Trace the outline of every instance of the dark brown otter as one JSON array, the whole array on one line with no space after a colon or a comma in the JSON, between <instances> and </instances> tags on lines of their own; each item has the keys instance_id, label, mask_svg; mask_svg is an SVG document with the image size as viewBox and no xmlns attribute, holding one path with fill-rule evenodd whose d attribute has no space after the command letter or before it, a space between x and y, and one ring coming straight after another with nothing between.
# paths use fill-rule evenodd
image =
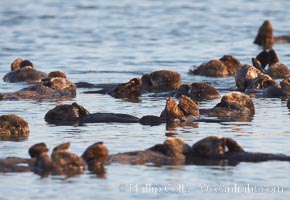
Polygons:
<instances>
[{"instance_id":1,"label":"dark brown otter","mask_svg":"<svg viewBox=\"0 0 290 200\"><path fill-rule=\"evenodd\" d=\"M28 137L30 132L28 123L22 117L12 114L8 114L10 115L4 115L0 116L0 139L3 140L7 140L24 139Z\"/></svg>"},{"instance_id":2,"label":"dark brown otter","mask_svg":"<svg viewBox=\"0 0 290 200\"><path fill-rule=\"evenodd\" d=\"M33 63L28 60L23 60L22 58L18 58L12 62L11 65L11 71L8 73L3 77L3 81L8 82L41 82L43 78L47 78L47 74L43 72L39 71L35 69Z\"/></svg>"},{"instance_id":3,"label":"dark brown otter","mask_svg":"<svg viewBox=\"0 0 290 200\"><path fill-rule=\"evenodd\" d=\"M172 90L176 90L180 87L182 83L182 79L181 75L177 72L169 70L158 70L160 71L155 71L149 74L144 74L141 79L142 81L142 90L143 90L151 92L158 92Z\"/></svg>"},{"instance_id":4,"label":"dark brown otter","mask_svg":"<svg viewBox=\"0 0 290 200\"><path fill-rule=\"evenodd\" d=\"M258 33L254 41L254 43L261 46L265 49L272 49L274 43L290 43L290 37L289 35L277 36L274 37L273 32L273 27L269 20L265 20L258 30Z\"/></svg>"},{"instance_id":5,"label":"dark brown otter","mask_svg":"<svg viewBox=\"0 0 290 200\"><path fill-rule=\"evenodd\" d=\"M275 51L275 50L272 49L268 51L266 50L264 50L257 55L256 58L260 63L260 65L264 70L268 65L268 70L267 68L266 73L272 77L274 79L285 78L290 77L290 72L287 66L280 62L279 63L279 59Z\"/></svg>"},{"instance_id":6,"label":"dark brown otter","mask_svg":"<svg viewBox=\"0 0 290 200\"><path fill-rule=\"evenodd\" d=\"M259 45L263 47L265 49L271 49L274 43L273 28L272 24L267 20L265 20L263 24L261 26L258 31L258 33L254 41L254 43Z\"/></svg>"},{"instance_id":7,"label":"dark brown otter","mask_svg":"<svg viewBox=\"0 0 290 200\"><path fill-rule=\"evenodd\" d=\"M223 57L219 59L211 60L209 62L201 64L200 66L194 66L191 70L190 68L190 73L194 74L195 75L207 76L214 77L224 77L231 76L235 75L236 71L241 67L241 64L239 60L232 56L228 55L224 55Z\"/></svg>"},{"instance_id":8,"label":"dark brown otter","mask_svg":"<svg viewBox=\"0 0 290 200\"><path fill-rule=\"evenodd\" d=\"M284 78L278 85L275 81L273 85L273 83L268 81L264 81L263 79L257 79L252 83L255 84L266 85L266 87L252 87L252 89L248 89L244 92L247 94L255 97L274 98L279 98L284 97L282 98L289 97L290 95L290 82L288 78Z\"/></svg>"},{"instance_id":9,"label":"dark brown otter","mask_svg":"<svg viewBox=\"0 0 290 200\"><path fill-rule=\"evenodd\" d=\"M158 70L160 71L155 71L149 74L145 74L140 78L132 78L129 82L117 84L93 84L82 82L76 83L77 87L84 88L102 88L101 90L93 91L87 91L83 93L90 93L108 94L117 98L127 98L131 101L138 101L138 98L141 94L149 92L169 92L178 90L182 83L181 75L175 71L167 70Z\"/></svg>"},{"instance_id":10,"label":"dark brown otter","mask_svg":"<svg viewBox=\"0 0 290 200\"><path fill-rule=\"evenodd\" d=\"M139 122L139 118L131 115L126 114L110 113L96 113L90 114L85 108L81 106L76 103L72 103L71 105L59 105L54 108L46 113L45 118L45 119L48 123L59 124L65 124L69 125L70 124L75 125L87 123L106 123L110 122L123 123L137 123Z\"/></svg>"},{"instance_id":11,"label":"dark brown otter","mask_svg":"<svg viewBox=\"0 0 290 200\"><path fill-rule=\"evenodd\" d=\"M214 136L209 136L193 144L192 149L192 155L188 162L195 162L195 159L198 158L213 160L228 160L228 164L236 164L240 162L258 162L274 160L283 161L290 161L290 157L282 154L272 154L264 153L248 152L243 149L236 141L230 138L221 138Z\"/></svg>"},{"instance_id":12,"label":"dark brown otter","mask_svg":"<svg viewBox=\"0 0 290 200\"><path fill-rule=\"evenodd\" d=\"M204 82L202 83L195 82L191 84L191 89L189 93L189 97L194 101L200 101L216 99L220 98L220 94L218 90L215 88L209 83Z\"/></svg>"}]
</instances>

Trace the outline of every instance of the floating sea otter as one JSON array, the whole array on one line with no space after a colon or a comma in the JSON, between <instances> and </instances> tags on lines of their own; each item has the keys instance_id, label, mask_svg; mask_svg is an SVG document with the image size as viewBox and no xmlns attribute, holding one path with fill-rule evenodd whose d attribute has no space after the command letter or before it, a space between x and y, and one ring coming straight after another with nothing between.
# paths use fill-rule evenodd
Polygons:
<instances>
[{"instance_id":1,"label":"floating sea otter","mask_svg":"<svg viewBox=\"0 0 290 200\"><path fill-rule=\"evenodd\" d=\"M201 64L200 66L194 66L191 70L190 68L190 73L194 74L195 75L207 76L214 77L224 77L231 76L235 75L236 71L241 67L241 64L239 60L232 56L228 55L224 55L223 57L219 59L211 60L209 62Z\"/></svg>"},{"instance_id":2,"label":"floating sea otter","mask_svg":"<svg viewBox=\"0 0 290 200\"><path fill-rule=\"evenodd\" d=\"M262 67L263 72L267 73L270 77L274 79L285 78L290 77L290 72L287 66L280 62L276 53L275 50L271 49L272 50L264 50L257 55L256 58L257 59L255 64L257 68L261 69ZM267 68L265 67L268 66L267 70L265 71L263 71Z\"/></svg>"},{"instance_id":3,"label":"floating sea otter","mask_svg":"<svg viewBox=\"0 0 290 200\"><path fill-rule=\"evenodd\" d=\"M258 30L258 33L254 41L254 43L261 46L265 49L272 49L274 43L290 43L290 36L280 36L274 37L273 32L273 27L269 20L265 20Z\"/></svg>"},{"instance_id":4,"label":"floating sea otter","mask_svg":"<svg viewBox=\"0 0 290 200\"><path fill-rule=\"evenodd\" d=\"M230 165L235 165L241 162L258 162L275 160L280 161L290 161L290 156L279 154L248 152L243 149L237 142L230 138L221 138L214 136L210 136L201 140L190 146L182 140L178 138L169 138L162 144L158 144L148 149L122 153L113 154L109 155L108 149L102 142L98 142L88 147L81 157L67 151L69 147L70 143L65 143L54 148L51 159L48 154L48 149L45 143L34 144L29 150L31 159L13 157L0 159L0 172L24 172L33 171L43 176L50 174L76 175L81 173L87 169L95 173L104 173L104 166L112 163L135 164L174 165L188 164L201 165L219 165L222 161L226 161Z\"/></svg>"},{"instance_id":5,"label":"floating sea otter","mask_svg":"<svg viewBox=\"0 0 290 200\"><path fill-rule=\"evenodd\" d=\"M178 98L182 95L185 95L189 97L194 101L196 101L200 102L200 101L216 99L220 98L220 92L209 83L205 82L194 82L191 84L182 84L180 87L173 96L177 98Z\"/></svg>"},{"instance_id":6,"label":"floating sea otter","mask_svg":"<svg viewBox=\"0 0 290 200\"><path fill-rule=\"evenodd\" d=\"M128 114L114 113L95 113L91 114L83 107L75 103L63 105L59 105L47 112L44 118L49 123L61 125L76 125L88 123L108 123L112 122L119 123L139 123L143 125L159 125L166 122L168 123L177 122L214 122L218 123L224 120L200 119L198 103L190 99L189 97L182 95L179 99L179 104L176 104L175 100L171 97L166 100L166 105L164 111L162 111L160 117L152 115L147 115L140 118ZM235 92L227 94L222 98L222 102L220 103L212 109L202 109L203 115L214 116L223 119L236 121L242 117L251 117L254 113L254 105L249 97L241 93Z\"/></svg>"},{"instance_id":7,"label":"floating sea otter","mask_svg":"<svg viewBox=\"0 0 290 200\"><path fill-rule=\"evenodd\" d=\"M139 118L131 115L126 114L110 113L97 113L91 114L84 108L76 103L72 103L71 105L59 105L54 108L46 113L45 118L45 119L48 123L59 124L72 124L95 123L107 123L111 122L126 123L137 123L141 120Z\"/></svg>"},{"instance_id":8,"label":"floating sea otter","mask_svg":"<svg viewBox=\"0 0 290 200\"><path fill-rule=\"evenodd\" d=\"M10 115L4 115L0 116L0 140L19 140L26 139L29 135L30 132L28 123L21 117L13 114L8 114Z\"/></svg>"},{"instance_id":9,"label":"floating sea otter","mask_svg":"<svg viewBox=\"0 0 290 200\"><path fill-rule=\"evenodd\" d=\"M201 115L205 116L214 117L218 117L216 118L232 121L250 121L255 113L254 103L250 97L240 92L230 92L222 97L221 102L217 104L217 105L210 109L201 109L199 110Z\"/></svg>"},{"instance_id":10,"label":"floating sea otter","mask_svg":"<svg viewBox=\"0 0 290 200\"><path fill-rule=\"evenodd\" d=\"M275 81L267 74L261 68L261 67L257 61L256 63L256 59L253 59L254 66L250 65L243 65L237 72L235 76L235 80L237 88L241 91L245 91L246 89L259 88L265 88L270 86L277 85Z\"/></svg>"},{"instance_id":11,"label":"floating sea otter","mask_svg":"<svg viewBox=\"0 0 290 200\"><path fill-rule=\"evenodd\" d=\"M8 100L29 99L33 99L37 100L44 99L53 99L70 98L74 98L76 95L76 86L65 78L63 78L64 74L65 73L59 72L51 72L48 78L44 79L42 83L25 88L15 92L9 93L1 93L0 96L0 100Z\"/></svg>"},{"instance_id":12,"label":"floating sea otter","mask_svg":"<svg viewBox=\"0 0 290 200\"><path fill-rule=\"evenodd\" d=\"M276 154L258 153L246 152L237 142L230 138L221 138L214 136L209 136L195 143L191 147L182 140L178 138L172 138L168 139L162 144L158 144L145 150L135 151L108 155L108 150L105 145L101 142L96 143L87 148L87 149L82 156L90 166L99 166L102 164L118 163L131 164L144 164L167 165L194 164L202 165L211 164L219 164L219 162L213 162L216 161L227 160L229 164L235 165L240 162L257 162L274 160L283 161L290 161L290 157L282 154Z\"/></svg>"},{"instance_id":13,"label":"floating sea otter","mask_svg":"<svg viewBox=\"0 0 290 200\"><path fill-rule=\"evenodd\" d=\"M144 93L150 92L154 92L158 94L153 94L153 96L173 96L178 98L182 95L189 96L192 100L197 101L209 100L213 99L220 98L220 92L209 83L203 82L195 82L191 84L181 84L181 79L179 74L175 72L164 70L154 72L149 75L145 75L141 78L132 78L129 82L116 85L110 84L96 84L96 85L85 83L76 83L77 87L89 87L87 88L96 87L104 88L96 91L87 91L83 93L93 93L108 94L114 97L119 98L127 98L134 101L139 99L137 98ZM162 91L162 94L158 93ZM158 78L159 74L161 76Z\"/></svg>"},{"instance_id":14,"label":"floating sea otter","mask_svg":"<svg viewBox=\"0 0 290 200\"><path fill-rule=\"evenodd\" d=\"M289 76L288 69L284 71L284 67L277 62L271 65L267 72L263 69L263 65L258 59L252 58L253 66L249 65L245 65L240 68L237 72L235 76L236 85L239 91L243 91L247 94L250 94L255 96L268 97L286 97L290 95L290 91L289 82L288 78L286 78L279 83L272 79L273 78L267 74L275 74L277 78L277 76L283 77L282 74L283 74L287 77ZM268 58L264 55L268 52L263 52L257 56L263 63L266 63Z\"/></svg>"},{"instance_id":15,"label":"floating sea otter","mask_svg":"<svg viewBox=\"0 0 290 200\"><path fill-rule=\"evenodd\" d=\"M70 145L69 141L60 145L54 148L51 157L47 153L48 149L44 143L40 143L33 146L28 150L33 160L30 165L30 168L35 172L43 176L47 175L51 173L54 175L60 175L64 174L70 176L79 174L86 170L87 166L86 162L82 158L75 154L68 152Z\"/></svg>"},{"instance_id":16,"label":"floating sea otter","mask_svg":"<svg viewBox=\"0 0 290 200\"><path fill-rule=\"evenodd\" d=\"M3 78L4 81L7 82L41 82L43 78L47 78L47 74L38 70L34 69L34 65L28 60L23 60L22 58L18 58L12 62L11 67L11 72L7 73Z\"/></svg>"},{"instance_id":17,"label":"floating sea otter","mask_svg":"<svg viewBox=\"0 0 290 200\"><path fill-rule=\"evenodd\" d=\"M130 82L118 84L93 84L82 82L76 83L76 86L80 88L104 88L101 90L84 92L87 93L105 93L109 94L114 97L125 97L130 96L135 94L139 96L141 93L148 92L161 92L165 91L176 90L180 87L182 83L182 79L180 74L174 71L168 70L158 70L160 71L155 71L149 74L145 74L140 78L134 78L129 81Z\"/></svg>"}]
</instances>

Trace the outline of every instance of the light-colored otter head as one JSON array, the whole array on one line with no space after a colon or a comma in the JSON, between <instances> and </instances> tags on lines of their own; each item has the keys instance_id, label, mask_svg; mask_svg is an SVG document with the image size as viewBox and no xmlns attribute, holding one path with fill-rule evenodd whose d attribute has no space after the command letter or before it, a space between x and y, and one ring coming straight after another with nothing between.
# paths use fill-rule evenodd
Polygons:
<instances>
[{"instance_id":1,"label":"light-colored otter head","mask_svg":"<svg viewBox=\"0 0 290 200\"><path fill-rule=\"evenodd\" d=\"M58 77L53 77L55 78L50 78L45 82L42 84L44 85L58 91L59 93L63 95L67 95L70 94L70 96L75 97L76 95L76 88L75 84L71 82L64 78Z\"/></svg>"},{"instance_id":2,"label":"light-colored otter head","mask_svg":"<svg viewBox=\"0 0 290 200\"><path fill-rule=\"evenodd\" d=\"M166 121L174 121L179 119L179 120L184 118L184 114L177 105L174 99L170 97L171 98L167 98L166 100L165 113Z\"/></svg>"},{"instance_id":3,"label":"light-colored otter head","mask_svg":"<svg viewBox=\"0 0 290 200\"><path fill-rule=\"evenodd\" d=\"M221 103L226 102L231 102L236 104L242 107L246 107L246 108L250 109L252 115L255 114L255 110L253 101L252 100L249 96L244 94L240 92L230 92L222 97L221 102Z\"/></svg>"},{"instance_id":4,"label":"light-colored otter head","mask_svg":"<svg viewBox=\"0 0 290 200\"><path fill-rule=\"evenodd\" d=\"M172 156L179 154L188 155L191 151L191 147L182 140L183 139L177 138L168 138L168 139L164 141L163 145L170 150L174 155Z\"/></svg>"},{"instance_id":5,"label":"light-colored otter head","mask_svg":"<svg viewBox=\"0 0 290 200\"><path fill-rule=\"evenodd\" d=\"M11 71L15 71L19 69L20 69L20 63L24 60L22 58L18 58L14 60L11 64Z\"/></svg>"}]
</instances>

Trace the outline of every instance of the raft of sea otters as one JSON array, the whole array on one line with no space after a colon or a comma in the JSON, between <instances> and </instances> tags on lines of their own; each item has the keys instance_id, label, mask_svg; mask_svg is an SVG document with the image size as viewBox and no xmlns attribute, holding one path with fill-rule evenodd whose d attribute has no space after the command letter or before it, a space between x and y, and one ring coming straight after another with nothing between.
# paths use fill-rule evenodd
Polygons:
<instances>
[{"instance_id":1,"label":"raft of sea otters","mask_svg":"<svg viewBox=\"0 0 290 200\"><path fill-rule=\"evenodd\" d=\"M35 84L18 91L0 94L0 100L38 99L73 99L76 95L76 88L103 88L85 92L90 93L108 94L116 98L126 98L136 102L140 96L146 93L153 93L157 95L167 95L164 109L159 116L150 115L139 117L127 114L117 113L91 113L75 102L70 105L59 105L47 112L44 118L47 122L60 125L78 125L88 123L104 123L108 122L123 123L139 123L143 125L175 124L199 122L251 121L255 111L254 104L250 96L265 97L274 97L289 98L290 94L290 72L286 66L280 62L273 47L274 43L290 43L290 36L273 37L273 27L269 21L265 21L260 28L254 42L263 47L263 51L252 59L252 65L248 64L242 65L238 59L230 55L226 55L219 59L211 60L198 66L192 67L188 72L194 75L217 77L234 76L237 90L228 93L222 97L220 102L210 109L199 109L199 101L221 98L220 92L209 83L205 82L196 82L189 84L183 84L181 75L175 71L165 70L156 71L130 80L126 83L118 84L93 84L85 82L71 83L63 72L55 71L48 74L35 69L32 62L19 58L12 62L11 71L2 78L7 82L30 82ZM109 151L102 142L98 142L88 147L81 157L68 151L70 143L64 143L54 148L50 157L48 153L48 149L45 143L36 144L29 148L30 158L9 157L0 160L0 172L24 172L31 171L42 175L51 174L61 174L72 175L80 173L87 169L98 174L104 174L104 165L113 163L169 165L186 164L221 164L225 162L234 165L240 162L256 162L272 160L285 161L290 161L290 157L282 154L272 154L247 152L235 141L229 138L221 138L214 136L210 136L199 141L191 146L178 138L167 139L163 144L159 144L147 149L109 155ZM0 139L5 140L27 138L30 132L28 123L22 118L16 115L0 115ZM286 106L290 109L290 98ZM279 84L275 79L283 79Z\"/></svg>"}]
</instances>

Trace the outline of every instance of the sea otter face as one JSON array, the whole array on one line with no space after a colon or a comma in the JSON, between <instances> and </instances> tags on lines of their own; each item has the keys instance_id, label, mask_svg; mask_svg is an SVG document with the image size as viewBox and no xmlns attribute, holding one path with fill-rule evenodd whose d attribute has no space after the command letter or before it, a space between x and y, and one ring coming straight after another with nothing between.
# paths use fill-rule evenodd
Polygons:
<instances>
[{"instance_id":1,"label":"sea otter face","mask_svg":"<svg viewBox=\"0 0 290 200\"><path fill-rule=\"evenodd\" d=\"M225 152L225 149L224 140L215 136L210 136L199 141L192 145L192 152L193 156L196 156L209 158L216 158L223 157Z\"/></svg>"},{"instance_id":2,"label":"sea otter face","mask_svg":"<svg viewBox=\"0 0 290 200\"><path fill-rule=\"evenodd\" d=\"M55 78L51 78L46 82L42 84L44 85L51 88L56 90L62 94L70 94L70 96L75 97L76 95L76 85L64 78L58 77L53 77Z\"/></svg>"}]
</instances>

